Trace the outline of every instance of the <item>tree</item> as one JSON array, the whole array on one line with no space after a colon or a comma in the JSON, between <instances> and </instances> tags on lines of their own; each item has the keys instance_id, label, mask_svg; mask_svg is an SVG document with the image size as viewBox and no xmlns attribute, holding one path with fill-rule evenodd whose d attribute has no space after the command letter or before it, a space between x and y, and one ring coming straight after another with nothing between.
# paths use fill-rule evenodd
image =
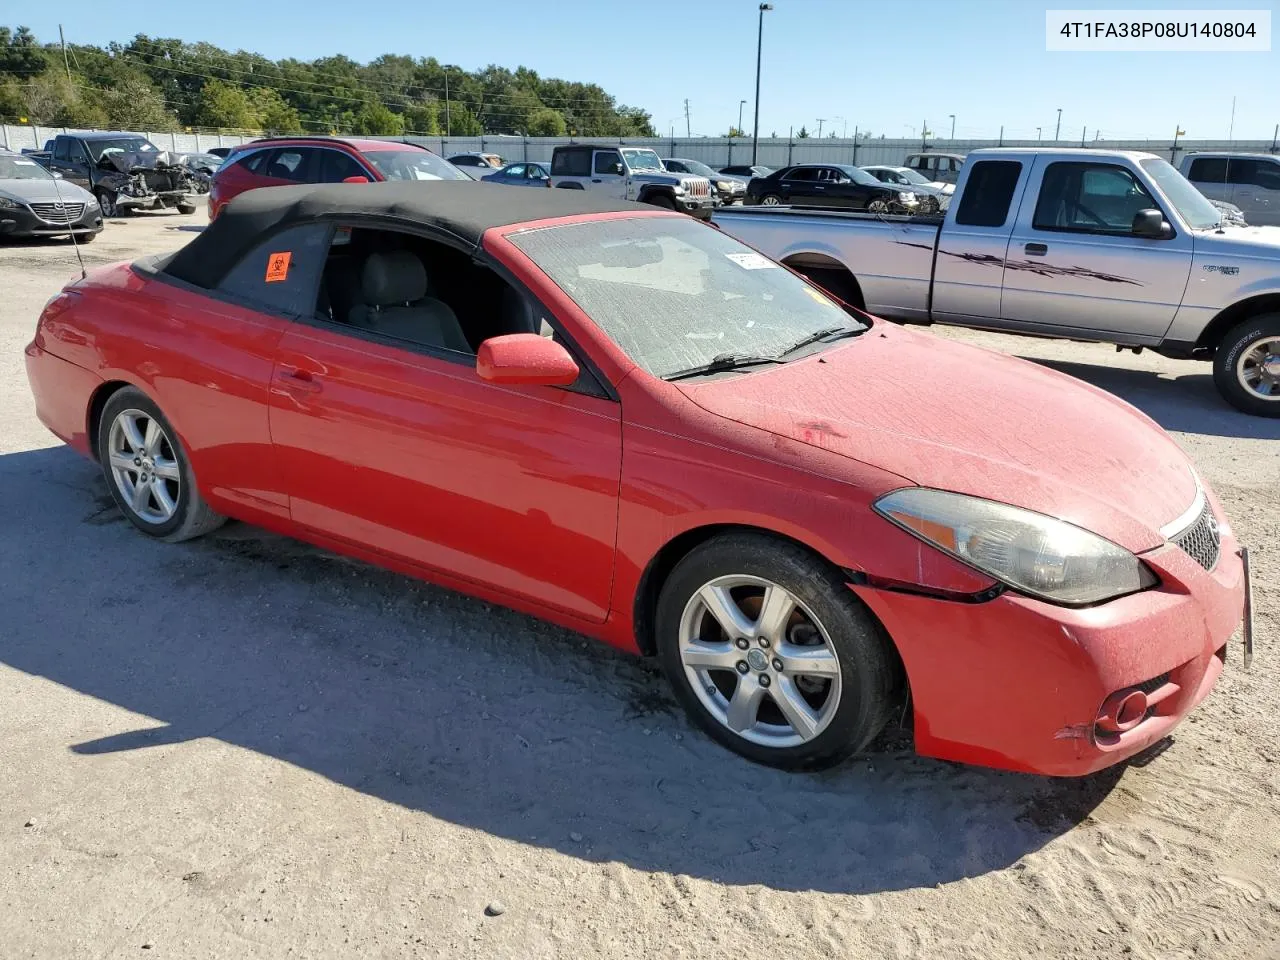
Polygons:
<instances>
[{"instance_id":1,"label":"tree","mask_svg":"<svg viewBox=\"0 0 1280 960\"><path fill-rule=\"evenodd\" d=\"M194 121L202 126L224 129L255 130L260 128L259 115L248 95L242 88L220 80L211 80L205 83L200 93L200 106Z\"/></svg>"},{"instance_id":2,"label":"tree","mask_svg":"<svg viewBox=\"0 0 1280 960\"><path fill-rule=\"evenodd\" d=\"M729 138L738 138L746 136L743 131L736 127L731 125L728 132L725 136Z\"/></svg>"},{"instance_id":3,"label":"tree","mask_svg":"<svg viewBox=\"0 0 1280 960\"><path fill-rule=\"evenodd\" d=\"M0 26L0 74L7 74L17 76L20 81L33 78L45 70L49 65L50 61L29 28L20 25L15 32L6 26Z\"/></svg>"},{"instance_id":4,"label":"tree","mask_svg":"<svg viewBox=\"0 0 1280 960\"><path fill-rule=\"evenodd\" d=\"M370 135L391 136L403 134L405 125L403 115L394 113L382 103L370 102L364 105L356 115L352 127L353 132Z\"/></svg>"},{"instance_id":5,"label":"tree","mask_svg":"<svg viewBox=\"0 0 1280 960\"><path fill-rule=\"evenodd\" d=\"M142 131L161 131L174 129L177 124L176 117L167 110L159 94L144 80L131 79L100 92L99 101L107 117L107 125L124 129Z\"/></svg>"},{"instance_id":6,"label":"tree","mask_svg":"<svg viewBox=\"0 0 1280 960\"><path fill-rule=\"evenodd\" d=\"M438 135L441 131L440 115L437 100L429 100L409 105L403 113L405 132L426 135Z\"/></svg>"},{"instance_id":7,"label":"tree","mask_svg":"<svg viewBox=\"0 0 1280 960\"><path fill-rule=\"evenodd\" d=\"M805 139L809 138L810 134L808 132L806 127L802 125L802 126L796 135L797 139Z\"/></svg>"},{"instance_id":8,"label":"tree","mask_svg":"<svg viewBox=\"0 0 1280 960\"><path fill-rule=\"evenodd\" d=\"M447 135L464 137L479 136L484 133L484 128L475 115L468 109L466 105L458 101L449 101L446 114L448 126Z\"/></svg>"},{"instance_id":9,"label":"tree","mask_svg":"<svg viewBox=\"0 0 1280 960\"><path fill-rule=\"evenodd\" d=\"M564 137L567 133L567 124L564 118L558 111L548 108L542 108L530 116L527 127L528 136L545 137Z\"/></svg>"},{"instance_id":10,"label":"tree","mask_svg":"<svg viewBox=\"0 0 1280 960\"><path fill-rule=\"evenodd\" d=\"M0 84L0 122L11 123L19 123L26 114L26 105L21 88L16 81L7 81Z\"/></svg>"},{"instance_id":11,"label":"tree","mask_svg":"<svg viewBox=\"0 0 1280 960\"><path fill-rule=\"evenodd\" d=\"M297 110L285 101L276 90L259 86L251 91L250 98L257 122L256 126L265 133L273 135L302 133L303 126Z\"/></svg>"}]
</instances>

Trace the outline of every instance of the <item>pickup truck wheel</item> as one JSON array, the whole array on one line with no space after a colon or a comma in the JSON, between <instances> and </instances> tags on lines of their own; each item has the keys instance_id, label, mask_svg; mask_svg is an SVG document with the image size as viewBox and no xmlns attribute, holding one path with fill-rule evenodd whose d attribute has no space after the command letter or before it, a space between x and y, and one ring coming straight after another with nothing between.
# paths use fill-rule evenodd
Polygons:
<instances>
[{"instance_id":1,"label":"pickup truck wheel","mask_svg":"<svg viewBox=\"0 0 1280 960\"><path fill-rule=\"evenodd\" d=\"M1280 418L1280 314L1262 314L1248 319L1229 330L1215 351L1213 362L1215 383L1219 391L1228 402L1244 412L1255 415Z\"/></svg>"},{"instance_id":2,"label":"pickup truck wheel","mask_svg":"<svg viewBox=\"0 0 1280 960\"><path fill-rule=\"evenodd\" d=\"M115 193L104 189L100 189L95 192L104 219L109 219L117 217L121 214L117 205Z\"/></svg>"},{"instance_id":3,"label":"pickup truck wheel","mask_svg":"<svg viewBox=\"0 0 1280 960\"><path fill-rule=\"evenodd\" d=\"M669 195L658 193L647 196L644 201L645 203L668 210L676 210L674 201Z\"/></svg>"}]
</instances>

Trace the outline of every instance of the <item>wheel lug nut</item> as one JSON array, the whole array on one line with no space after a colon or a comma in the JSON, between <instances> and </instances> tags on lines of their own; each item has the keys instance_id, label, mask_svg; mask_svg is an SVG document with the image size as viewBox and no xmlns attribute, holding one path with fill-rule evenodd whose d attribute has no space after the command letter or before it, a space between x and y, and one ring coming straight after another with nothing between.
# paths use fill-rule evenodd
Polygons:
<instances>
[{"instance_id":1,"label":"wheel lug nut","mask_svg":"<svg viewBox=\"0 0 1280 960\"><path fill-rule=\"evenodd\" d=\"M772 661L772 665L775 671L781 672L785 668L783 663L780 659L776 658Z\"/></svg>"},{"instance_id":2,"label":"wheel lug nut","mask_svg":"<svg viewBox=\"0 0 1280 960\"><path fill-rule=\"evenodd\" d=\"M758 679L760 686L765 687L770 686L771 681L769 676L766 674L761 674Z\"/></svg>"},{"instance_id":3,"label":"wheel lug nut","mask_svg":"<svg viewBox=\"0 0 1280 960\"><path fill-rule=\"evenodd\" d=\"M736 646L740 649L746 650L749 645L747 638L739 638L736 642Z\"/></svg>"},{"instance_id":4,"label":"wheel lug nut","mask_svg":"<svg viewBox=\"0 0 1280 960\"><path fill-rule=\"evenodd\" d=\"M133 462L135 466L140 466L141 464L141 459L136 457L133 461Z\"/></svg>"},{"instance_id":5,"label":"wheel lug nut","mask_svg":"<svg viewBox=\"0 0 1280 960\"><path fill-rule=\"evenodd\" d=\"M745 675L749 670L748 664L744 661L737 661L736 668L739 673Z\"/></svg>"},{"instance_id":6,"label":"wheel lug nut","mask_svg":"<svg viewBox=\"0 0 1280 960\"><path fill-rule=\"evenodd\" d=\"M768 648L770 645L770 640L766 637L759 638L759 643L761 647Z\"/></svg>"}]
</instances>

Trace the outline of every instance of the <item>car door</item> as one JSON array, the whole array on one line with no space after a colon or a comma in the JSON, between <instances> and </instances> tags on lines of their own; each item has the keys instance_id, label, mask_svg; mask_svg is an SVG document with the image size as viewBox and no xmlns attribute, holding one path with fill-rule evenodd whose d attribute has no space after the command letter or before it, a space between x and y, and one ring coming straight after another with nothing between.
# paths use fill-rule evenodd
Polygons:
<instances>
[{"instance_id":1,"label":"car door","mask_svg":"<svg viewBox=\"0 0 1280 960\"><path fill-rule=\"evenodd\" d=\"M310 182L329 183L342 183L349 179L361 177L370 182L380 179L348 153L336 149L324 148L316 151L315 162L310 164Z\"/></svg>"},{"instance_id":2,"label":"car door","mask_svg":"<svg viewBox=\"0 0 1280 960\"><path fill-rule=\"evenodd\" d=\"M1228 179L1227 157L1193 157L1187 170L1187 177L1206 198L1226 202L1235 202L1231 197L1232 187Z\"/></svg>"},{"instance_id":3,"label":"car door","mask_svg":"<svg viewBox=\"0 0 1280 960\"><path fill-rule=\"evenodd\" d=\"M1131 220L1140 209L1163 209L1131 171L1123 165L1105 161L1051 161L1039 156L1034 162L1028 196L1036 196L1036 203L1023 202L1010 240L1003 278L1001 318L1023 324L1064 329L1083 329L1142 342L1157 342L1166 332L1182 300L1190 272L1193 242L1190 235L1179 230L1163 240L1134 236Z\"/></svg>"},{"instance_id":4,"label":"car door","mask_svg":"<svg viewBox=\"0 0 1280 960\"><path fill-rule=\"evenodd\" d=\"M814 203L814 199L822 196L822 192L816 189L818 185L817 179L819 167L796 167L784 174L778 181L783 203L802 205Z\"/></svg>"},{"instance_id":5,"label":"car door","mask_svg":"<svg viewBox=\"0 0 1280 960\"><path fill-rule=\"evenodd\" d=\"M618 150L594 150L591 182L593 190L618 199L627 199L627 177L621 155Z\"/></svg>"},{"instance_id":6,"label":"car door","mask_svg":"<svg viewBox=\"0 0 1280 960\"><path fill-rule=\"evenodd\" d=\"M316 182L313 178L319 174L315 169L319 151L311 148L292 146L286 146L275 149L258 168L259 186L283 185Z\"/></svg>"},{"instance_id":7,"label":"car door","mask_svg":"<svg viewBox=\"0 0 1280 960\"><path fill-rule=\"evenodd\" d=\"M525 167L525 185L528 186L545 188L549 177L547 170L541 164L531 163Z\"/></svg>"},{"instance_id":8,"label":"car door","mask_svg":"<svg viewBox=\"0 0 1280 960\"><path fill-rule=\"evenodd\" d=\"M438 239L359 227L338 232L325 271L329 308L296 325L283 337L272 394L271 431L288 489L293 522L324 537L591 621L603 621L610 605L621 460L621 425L619 405L597 384L556 387L495 385L477 376L475 356L346 322L333 306L344 277L358 274L368 253L404 246L422 259L439 302L458 304L457 318L478 342L486 332L474 326L508 314L512 303L529 305L528 317L551 317L527 293L503 280L473 261L469 252Z\"/></svg>"},{"instance_id":9,"label":"car door","mask_svg":"<svg viewBox=\"0 0 1280 960\"><path fill-rule=\"evenodd\" d=\"M1231 185L1230 202L1240 207L1249 225L1280 225L1280 162L1271 158L1233 158L1228 162L1227 177Z\"/></svg>"},{"instance_id":10,"label":"car door","mask_svg":"<svg viewBox=\"0 0 1280 960\"><path fill-rule=\"evenodd\" d=\"M70 136L55 137L54 150L51 160L51 168L62 174L64 179L88 190L92 190L90 163L88 155L82 142Z\"/></svg>"}]
</instances>

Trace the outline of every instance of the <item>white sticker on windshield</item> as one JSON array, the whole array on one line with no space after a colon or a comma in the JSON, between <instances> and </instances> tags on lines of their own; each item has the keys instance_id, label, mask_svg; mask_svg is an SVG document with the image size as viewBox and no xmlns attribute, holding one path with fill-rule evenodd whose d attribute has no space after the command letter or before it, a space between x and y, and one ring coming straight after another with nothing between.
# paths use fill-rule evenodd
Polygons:
<instances>
[{"instance_id":1,"label":"white sticker on windshield","mask_svg":"<svg viewBox=\"0 0 1280 960\"><path fill-rule=\"evenodd\" d=\"M24 166L38 166L34 161L18 159L16 159L13 161L15 165Z\"/></svg>"},{"instance_id":2,"label":"white sticker on windshield","mask_svg":"<svg viewBox=\"0 0 1280 960\"><path fill-rule=\"evenodd\" d=\"M754 252L746 253L729 253L724 255L743 269L751 270L776 268L778 265L762 255Z\"/></svg>"}]
</instances>

